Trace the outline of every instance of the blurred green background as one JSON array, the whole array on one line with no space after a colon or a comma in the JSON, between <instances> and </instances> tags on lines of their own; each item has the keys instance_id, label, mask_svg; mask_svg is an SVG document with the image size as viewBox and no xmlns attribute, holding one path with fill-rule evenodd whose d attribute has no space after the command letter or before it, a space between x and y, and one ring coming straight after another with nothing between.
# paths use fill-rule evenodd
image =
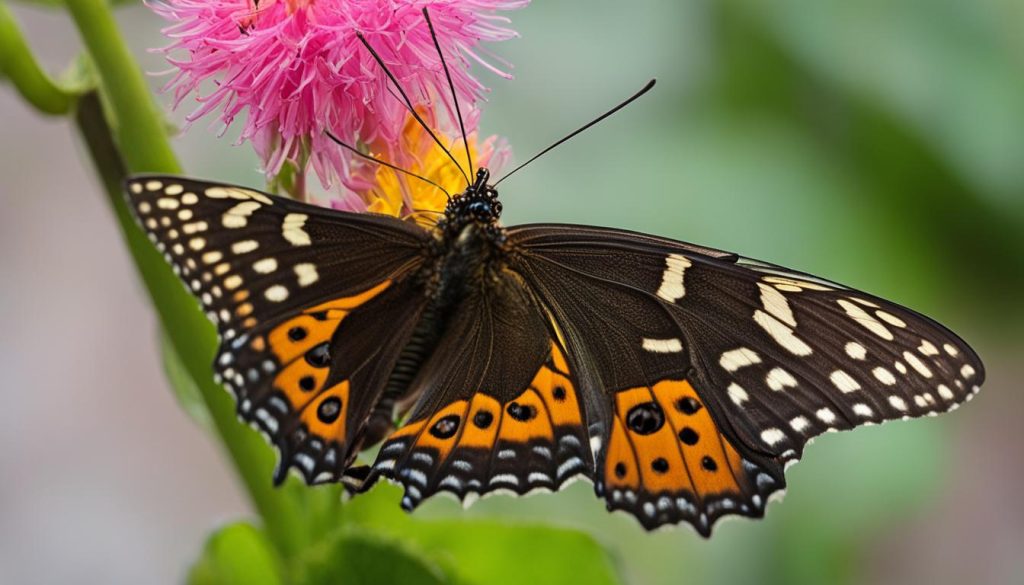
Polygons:
<instances>
[{"instance_id":1,"label":"blurred green background","mask_svg":"<svg viewBox=\"0 0 1024 585\"><path fill-rule=\"evenodd\" d=\"M502 184L507 222L566 221L631 228L710 245L812 272L915 307L950 326L978 349L988 367L988 381L978 399L952 415L821 437L791 471L787 499L770 506L764 521L729 520L706 542L684 527L647 535L626 515L608 515L587 484L577 483L558 495L488 498L465 511L450 500L431 501L417 516L536 520L585 530L609 549L626 583L1024 583L1024 508L1019 497L1024 468L1021 437L1024 251L1024 3L1011 0L722 1L540 2L511 16L522 38L495 48L516 66L514 82L479 73L491 88L482 131L507 136L519 161L633 92L652 76L660 80L654 93ZM0 216L0 368L5 378L0 427L0 583L170 583L180 581L211 527L246 513L245 503L219 453L175 404L159 366L154 320L74 132L62 121L38 118L6 88L0 91L2 205ZM232 147L233 133L218 141L202 122L174 143L190 174L259 187L263 180L249 146ZM42 61L56 72L72 57L79 42L65 15L14 5L14 10ZM145 49L163 44L158 19L141 5L118 12L134 51L149 72L167 65Z\"/></svg>"}]
</instances>

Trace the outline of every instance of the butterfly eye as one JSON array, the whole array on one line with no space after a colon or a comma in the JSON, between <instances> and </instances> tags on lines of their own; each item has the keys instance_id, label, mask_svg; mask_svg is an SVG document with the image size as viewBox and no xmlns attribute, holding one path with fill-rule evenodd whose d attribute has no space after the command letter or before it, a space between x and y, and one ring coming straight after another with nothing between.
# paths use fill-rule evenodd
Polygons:
<instances>
[{"instance_id":1,"label":"butterfly eye","mask_svg":"<svg viewBox=\"0 0 1024 585\"><path fill-rule=\"evenodd\" d=\"M647 435L655 433L662 427L665 421L664 414L659 406L653 402L647 402L635 406L627 413L627 426L634 432L641 435Z\"/></svg>"}]
</instances>

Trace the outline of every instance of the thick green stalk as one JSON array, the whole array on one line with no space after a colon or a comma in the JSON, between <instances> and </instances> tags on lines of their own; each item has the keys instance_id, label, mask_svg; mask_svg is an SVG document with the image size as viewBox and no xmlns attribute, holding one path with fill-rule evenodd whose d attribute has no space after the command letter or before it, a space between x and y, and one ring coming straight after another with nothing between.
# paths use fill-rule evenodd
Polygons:
<instances>
[{"instance_id":1,"label":"thick green stalk","mask_svg":"<svg viewBox=\"0 0 1024 585\"><path fill-rule=\"evenodd\" d=\"M76 98L76 94L60 87L40 68L28 46L12 14L4 2L0 0L0 72L10 80L23 98L39 112L51 115L65 115L70 111Z\"/></svg>"},{"instance_id":2,"label":"thick green stalk","mask_svg":"<svg viewBox=\"0 0 1024 585\"><path fill-rule=\"evenodd\" d=\"M150 95L138 65L128 52L108 6L103 0L69 0L68 5L99 75L103 101L95 94L82 101L76 119L109 196L129 247L175 352L197 385L217 430L276 546L286 557L300 549L305 539L301 516L286 490L275 490L270 483L272 463L269 450L258 435L237 421L232 400L212 379L211 361L217 345L213 329L191 297L132 219L123 196L121 183L128 174L142 172L179 173L180 167L167 139L161 116Z\"/></svg>"}]
</instances>

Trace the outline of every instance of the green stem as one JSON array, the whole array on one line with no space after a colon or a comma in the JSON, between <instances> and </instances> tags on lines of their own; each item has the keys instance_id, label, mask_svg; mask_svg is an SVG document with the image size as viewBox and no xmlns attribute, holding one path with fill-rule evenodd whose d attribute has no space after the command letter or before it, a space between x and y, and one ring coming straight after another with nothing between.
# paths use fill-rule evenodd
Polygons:
<instances>
[{"instance_id":1,"label":"green stem","mask_svg":"<svg viewBox=\"0 0 1024 585\"><path fill-rule=\"evenodd\" d=\"M167 138L162 118L147 88L144 77L121 35L108 3L104 0L67 0L67 5L95 65L104 97L115 115L115 136L128 170L133 173L146 172L180 173L181 169Z\"/></svg>"},{"instance_id":2,"label":"green stem","mask_svg":"<svg viewBox=\"0 0 1024 585\"><path fill-rule=\"evenodd\" d=\"M75 93L61 88L40 68L19 29L13 15L4 2L0 0L0 73L9 78L22 97L40 112L51 115L65 115L70 111L76 98Z\"/></svg>"},{"instance_id":3,"label":"green stem","mask_svg":"<svg viewBox=\"0 0 1024 585\"><path fill-rule=\"evenodd\" d=\"M270 481L273 463L269 449L258 435L237 421L233 402L225 391L213 381L211 364L216 348L214 331L196 303L132 219L122 192L122 182L129 173L144 172L180 173L180 166L168 142L159 112L155 106L137 64L128 52L107 4L102 0L69 0L68 5L98 72L103 100L96 93L82 99L76 119L118 219L125 238L174 350L197 385L217 430L255 507L263 519L269 535L284 556L290 556L304 545L305 533L296 503L285 490L275 490Z\"/></svg>"}]
</instances>

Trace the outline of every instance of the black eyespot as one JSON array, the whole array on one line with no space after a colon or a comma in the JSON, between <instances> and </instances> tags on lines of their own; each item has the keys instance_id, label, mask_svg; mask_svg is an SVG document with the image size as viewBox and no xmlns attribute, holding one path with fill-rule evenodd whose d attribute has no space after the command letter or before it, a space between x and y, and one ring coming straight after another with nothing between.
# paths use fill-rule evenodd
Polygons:
<instances>
[{"instance_id":1,"label":"black eyespot","mask_svg":"<svg viewBox=\"0 0 1024 585\"><path fill-rule=\"evenodd\" d=\"M299 381L299 387L304 391L308 392L314 390L316 387L316 381L314 377L309 375L302 377Z\"/></svg>"},{"instance_id":2,"label":"black eyespot","mask_svg":"<svg viewBox=\"0 0 1024 585\"><path fill-rule=\"evenodd\" d=\"M627 470L625 464L620 462L615 465L614 472L617 478L621 478L625 477Z\"/></svg>"},{"instance_id":3,"label":"black eyespot","mask_svg":"<svg viewBox=\"0 0 1024 585\"><path fill-rule=\"evenodd\" d=\"M634 432L641 435L649 435L659 430L664 425L664 414L658 404L654 402L646 402L635 406L627 413L627 426Z\"/></svg>"},{"instance_id":4,"label":"black eyespot","mask_svg":"<svg viewBox=\"0 0 1024 585\"><path fill-rule=\"evenodd\" d=\"M289 339L295 342L301 341L307 337L307 331L304 327L296 326L289 329L288 334Z\"/></svg>"},{"instance_id":5,"label":"black eyespot","mask_svg":"<svg viewBox=\"0 0 1024 585\"><path fill-rule=\"evenodd\" d=\"M701 464L704 469L711 472L717 471L718 466L714 459L709 456L706 456L702 458Z\"/></svg>"},{"instance_id":6,"label":"black eyespot","mask_svg":"<svg viewBox=\"0 0 1024 585\"><path fill-rule=\"evenodd\" d=\"M473 421L476 426L481 429L485 429L489 427L493 421L493 415L489 411L483 410L479 410L474 416Z\"/></svg>"},{"instance_id":7,"label":"black eyespot","mask_svg":"<svg viewBox=\"0 0 1024 585\"><path fill-rule=\"evenodd\" d=\"M329 343L325 342L311 348L305 355L306 361L311 365L318 368L327 367L330 363Z\"/></svg>"},{"instance_id":8,"label":"black eyespot","mask_svg":"<svg viewBox=\"0 0 1024 585\"><path fill-rule=\"evenodd\" d=\"M559 402L565 401L566 395L566 389L560 385L555 387L552 394L554 399Z\"/></svg>"},{"instance_id":9,"label":"black eyespot","mask_svg":"<svg viewBox=\"0 0 1024 585\"><path fill-rule=\"evenodd\" d=\"M320 421L326 424L330 424L336 421L340 415L342 403L340 398L333 396L324 400L319 406L317 410L317 415Z\"/></svg>"},{"instance_id":10,"label":"black eyespot","mask_svg":"<svg viewBox=\"0 0 1024 585\"><path fill-rule=\"evenodd\" d=\"M699 440L699 434L690 427L684 427L678 434L679 439L685 444L691 446L695 445Z\"/></svg>"},{"instance_id":11,"label":"black eyespot","mask_svg":"<svg viewBox=\"0 0 1024 585\"><path fill-rule=\"evenodd\" d=\"M658 473L664 473L668 471L669 465L666 459L660 457L651 462L651 469Z\"/></svg>"},{"instance_id":12,"label":"black eyespot","mask_svg":"<svg viewBox=\"0 0 1024 585\"><path fill-rule=\"evenodd\" d=\"M684 397L675 402L675 406L677 410L685 414L690 415L694 414L702 408L702 404L692 397Z\"/></svg>"},{"instance_id":13,"label":"black eyespot","mask_svg":"<svg viewBox=\"0 0 1024 585\"><path fill-rule=\"evenodd\" d=\"M430 434L439 439L447 439L453 437L456 433L459 427L460 419L459 415L452 414L444 417L437 421L430 429Z\"/></svg>"},{"instance_id":14,"label":"black eyespot","mask_svg":"<svg viewBox=\"0 0 1024 585\"><path fill-rule=\"evenodd\" d=\"M508 406L506 410L512 418L518 421L523 422L529 421L536 415L536 411L532 406L526 405L521 405L517 402L511 402Z\"/></svg>"}]
</instances>

